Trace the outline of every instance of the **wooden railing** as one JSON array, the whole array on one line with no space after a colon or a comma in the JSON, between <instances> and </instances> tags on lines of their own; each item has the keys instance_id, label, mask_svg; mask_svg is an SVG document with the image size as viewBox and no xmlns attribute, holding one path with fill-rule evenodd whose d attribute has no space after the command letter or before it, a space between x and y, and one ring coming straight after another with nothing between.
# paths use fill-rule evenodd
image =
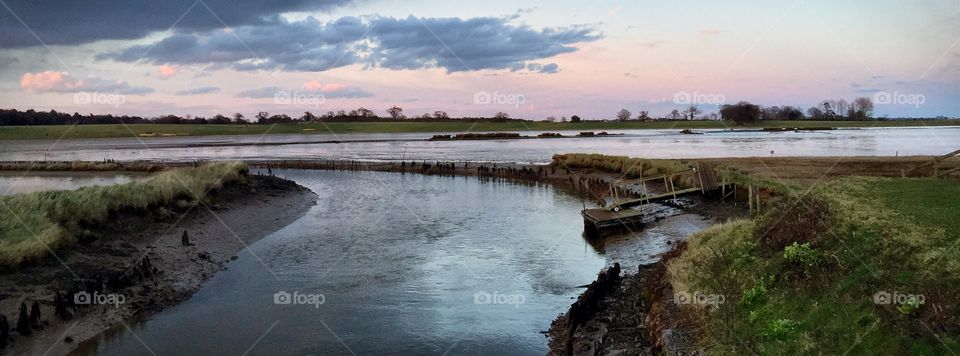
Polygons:
<instances>
[{"instance_id":1,"label":"wooden railing","mask_svg":"<svg viewBox=\"0 0 960 356\"><path fill-rule=\"evenodd\" d=\"M932 166L933 168L933 172L932 177L937 178L951 174L955 172L960 171L960 167L952 168L942 172L940 172L940 165L942 161L950 158L954 156L960 155L960 150L957 150L938 157L935 157L932 161L915 167L908 170L901 171L901 176L906 177L908 173L912 173L920 169Z\"/></svg>"}]
</instances>

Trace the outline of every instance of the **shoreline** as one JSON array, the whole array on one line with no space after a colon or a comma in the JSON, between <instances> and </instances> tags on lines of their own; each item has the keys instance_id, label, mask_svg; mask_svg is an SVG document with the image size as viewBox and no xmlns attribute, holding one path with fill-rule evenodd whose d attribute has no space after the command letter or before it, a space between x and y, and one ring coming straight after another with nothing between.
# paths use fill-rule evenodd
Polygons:
<instances>
[{"instance_id":1,"label":"shoreline","mask_svg":"<svg viewBox=\"0 0 960 356\"><path fill-rule=\"evenodd\" d=\"M227 263L238 258L258 258L241 254L246 246L285 226L304 215L315 202L315 194L306 188L280 178L250 175L245 181L234 183L210 195L210 210L198 208L182 215L162 217L121 214L103 229L103 237L89 242L79 243L57 252L58 256L69 269L52 257L11 271L6 271L0 285L4 297L0 301L0 309L14 329L18 307L23 300L28 306L38 301L42 327L35 327L30 336L16 335L0 354L66 354L74 350L83 342L94 338L134 317L145 317L190 298L209 278L226 267ZM91 289L91 283L101 285L92 289L104 295L122 296L123 303L100 305L76 305L64 309L74 316L66 321L57 316L56 292L62 291ZM190 245L183 247L181 240L184 231L188 232ZM124 278L108 278L104 285L104 276L116 276L119 271Z\"/></svg>"},{"instance_id":2,"label":"shoreline","mask_svg":"<svg viewBox=\"0 0 960 356\"><path fill-rule=\"evenodd\" d=\"M529 121L525 122L474 122L470 121L432 122L325 122L269 125L249 124L218 125L214 124L138 124L122 125L118 124L66 125L0 126L0 141L54 140L59 139L144 138L222 136L229 135L302 134L405 133L449 133L515 131L529 132L629 130L674 130L678 132L683 129L732 129L761 130L765 128L791 128L801 130L809 128L830 127L839 129L876 128L890 128L955 127L960 126L960 120L955 119L933 120L908 120L836 121L797 120L793 121L766 121L751 125L741 125L715 120L643 121L585 121L574 123Z\"/></svg>"}]
</instances>

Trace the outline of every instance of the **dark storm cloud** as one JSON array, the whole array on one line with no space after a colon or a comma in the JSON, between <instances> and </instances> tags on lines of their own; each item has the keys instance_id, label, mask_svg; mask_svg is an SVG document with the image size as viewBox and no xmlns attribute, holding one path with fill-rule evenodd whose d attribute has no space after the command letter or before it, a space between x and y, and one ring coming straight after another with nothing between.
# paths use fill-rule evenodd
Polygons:
<instances>
[{"instance_id":1,"label":"dark storm cloud","mask_svg":"<svg viewBox=\"0 0 960 356\"><path fill-rule=\"evenodd\" d=\"M192 88L178 91L174 95L183 96L187 96L205 94L214 93L219 92L220 88L212 86L205 86L203 87Z\"/></svg>"},{"instance_id":2,"label":"dark storm cloud","mask_svg":"<svg viewBox=\"0 0 960 356\"><path fill-rule=\"evenodd\" d=\"M201 31L224 27L224 23L231 27L272 23L277 14L294 11L326 10L348 3L348 0L294 0L272 1L246 0L129 0L89 0L85 1L67 0L44 1L40 0L6 0L0 10L0 48L16 48L42 45L40 40L49 45L71 45L107 39L139 39L154 31L164 31L171 28L184 32ZM35 32L40 41L29 31Z\"/></svg>"},{"instance_id":3,"label":"dark storm cloud","mask_svg":"<svg viewBox=\"0 0 960 356\"><path fill-rule=\"evenodd\" d=\"M556 28L536 29L508 24L508 20L499 18L411 18L374 17L368 18L346 17L324 23L312 18L295 22L278 21L268 24L233 28L231 32L218 30L194 34L179 33L147 45L132 46L116 52L101 54L97 59L111 59L123 62L143 61L156 64L207 64L241 70L321 71L358 63L371 67L395 69L417 69L439 67L451 72L491 69L523 68L525 61L547 58L577 50L572 44L597 40L602 36L589 27ZM557 64L551 64L547 74L557 71Z\"/></svg>"}]
</instances>

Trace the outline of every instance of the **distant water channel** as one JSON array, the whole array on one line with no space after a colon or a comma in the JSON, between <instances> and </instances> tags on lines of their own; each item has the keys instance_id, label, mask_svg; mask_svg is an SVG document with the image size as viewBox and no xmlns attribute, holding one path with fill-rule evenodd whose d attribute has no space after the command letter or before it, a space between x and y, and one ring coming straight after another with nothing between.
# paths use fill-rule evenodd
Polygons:
<instances>
[{"instance_id":1,"label":"distant water channel","mask_svg":"<svg viewBox=\"0 0 960 356\"><path fill-rule=\"evenodd\" d=\"M634 239L615 239L611 245L595 247L582 238L581 200L548 187L484 181L463 177L443 177L371 172L282 171L275 172L312 189L319 195L316 206L296 222L252 245L225 271L214 276L189 300L147 319L83 345L78 354L139 354L147 352L146 345L158 355L218 354L313 354L319 355L360 354L545 354L548 340L540 332L548 329L551 321L566 309L603 267L619 261L630 271L668 248L668 243L707 225L708 221L688 215L678 216L674 227L669 220ZM305 302L322 294L322 305L275 304L280 292L297 293Z\"/></svg>"},{"instance_id":2,"label":"distant water channel","mask_svg":"<svg viewBox=\"0 0 960 356\"><path fill-rule=\"evenodd\" d=\"M128 183L148 176L145 174L120 174L113 172L55 172L33 171L28 172L12 171L0 171L0 196L49 190L72 190L87 186L102 186Z\"/></svg>"},{"instance_id":3,"label":"distant water channel","mask_svg":"<svg viewBox=\"0 0 960 356\"><path fill-rule=\"evenodd\" d=\"M245 159L258 160L291 159L411 160L472 161L534 163L548 163L552 155L560 153L597 153L652 158L766 157L773 156L871 156L938 155L955 150L960 138L960 127L910 127L906 128L871 128L822 131L778 132L699 130L703 135L685 135L676 130L622 130L609 132L623 135L603 137L506 140L486 141L426 141L433 133L359 134L303 134L187 137L161 137L47 141L0 141L0 160L157 160L180 161L225 159ZM564 130L563 135L574 136L579 132ZM540 130L523 134L536 136Z\"/></svg>"}]
</instances>

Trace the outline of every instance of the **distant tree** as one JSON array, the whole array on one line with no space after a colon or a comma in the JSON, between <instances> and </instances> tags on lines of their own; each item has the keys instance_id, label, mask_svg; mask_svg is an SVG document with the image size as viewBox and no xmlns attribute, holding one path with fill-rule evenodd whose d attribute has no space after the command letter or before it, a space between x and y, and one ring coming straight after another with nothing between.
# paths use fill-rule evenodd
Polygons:
<instances>
[{"instance_id":1,"label":"distant tree","mask_svg":"<svg viewBox=\"0 0 960 356\"><path fill-rule=\"evenodd\" d=\"M835 114L840 117L838 118L843 118L843 115L848 113L849 111L850 106L848 102L844 99L840 99L836 101L835 100L834 108Z\"/></svg>"},{"instance_id":2,"label":"distant tree","mask_svg":"<svg viewBox=\"0 0 960 356\"><path fill-rule=\"evenodd\" d=\"M301 117L301 121L308 122L316 121L317 117L312 113L310 111L306 111Z\"/></svg>"},{"instance_id":3,"label":"distant tree","mask_svg":"<svg viewBox=\"0 0 960 356\"><path fill-rule=\"evenodd\" d=\"M357 113L353 116L364 118L373 118L377 117L375 113L371 110L367 109L363 107L361 107L354 111Z\"/></svg>"},{"instance_id":4,"label":"distant tree","mask_svg":"<svg viewBox=\"0 0 960 356\"><path fill-rule=\"evenodd\" d=\"M220 114L216 114L213 118L209 120L210 123L215 124L228 124L231 122L230 118Z\"/></svg>"},{"instance_id":5,"label":"distant tree","mask_svg":"<svg viewBox=\"0 0 960 356\"><path fill-rule=\"evenodd\" d=\"M811 107L807 109L807 115L810 119L815 120L820 120L824 119L824 113L822 109L818 107Z\"/></svg>"},{"instance_id":6,"label":"distant tree","mask_svg":"<svg viewBox=\"0 0 960 356\"><path fill-rule=\"evenodd\" d=\"M502 112L498 112L494 115L494 119L501 120L505 120L510 118L510 116L508 113Z\"/></svg>"},{"instance_id":7,"label":"distant tree","mask_svg":"<svg viewBox=\"0 0 960 356\"><path fill-rule=\"evenodd\" d=\"M851 108L852 112L851 119L860 120L865 120L869 119L872 115L873 111L875 107L873 101L868 97L858 97L854 99Z\"/></svg>"},{"instance_id":8,"label":"distant tree","mask_svg":"<svg viewBox=\"0 0 960 356\"><path fill-rule=\"evenodd\" d=\"M266 124L270 116L268 112L262 111L257 113L255 117L257 118L257 123L262 124Z\"/></svg>"},{"instance_id":9,"label":"distant tree","mask_svg":"<svg viewBox=\"0 0 960 356\"><path fill-rule=\"evenodd\" d=\"M761 113L761 120L777 120L780 114L781 110L779 106L772 106L770 107L766 107L762 108Z\"/></svg>"},{"instance_id":10,"label":"distant tree","mask_svg":"<svg viewBox=\"0 0 960 356\"><path fill-rule=\"evenodd\" d=\"M562 116L561 122L568 122L568 120L566 116Z\"/></svg>"},{"instance_id":11,"label":"distant tree","mask_svg":"<svg viewBox=\"0 0 960 356\"><path fill-rule=\"evenodd\" d=\"M550 122L556 122L557 120L555 116L549 116L547 117L546 117L545 121Z\"/></svg>"},{"instance_id":12,"label":"distant tree","mask_svg":"<svg viewBox=\"0 0 960 356\"><path fill-rule=\"evenodd\" d=\"M670 120L679 120L683 119L683 115L681 114L679 110L675 109L669 113L667 118Z\"/></svg>"},{"instance_id":13,"label":"distant tree","mask_svg":"<svg viewBox=\"0 0 960 356\"><path fill-rule=\"evenodd\" d=\"M433 117L436 119L449 119L449 116L447 112L438 110L433 113Z\"/></svg>"},{"instance_id":14,"label":"distant tree","mask_svg":"<svg viewBox=\"0 0 960 356\"><path fill-rule=\"evenodd\" d=\"M570 122L574 123L578 123L581 122L581 118L577 115L572 115L570 119Z\"/></svg>"},{"instance_id":15,"label":"distant tree","mask_svg":"<svg viewBox=\"0 0 960 356\"><path fill-rule=\"evenodd\" d=\"M630 119L632 115L632 114L629 110L625 109L622 109L616 114L617 120L622 121L626 121Z\"/></svg>"},{"instance_id":16,"label":"distant tree","mask_svg":"<svg viewBox=\"0 0 960 356\"><path fill-rule=\"evenodd\" d=\"M403 113L403 109L398 106L393 106L387 109L387 113L394 119L403 119L404 117Z\"/></svg>"},{"instance_id":17,"label":"distant tree","mask_svg":"<svg viewBox=\"0 0 960 356\"><path fill-rule=\"evenodd\" d=\"M651 118L649 115L649 111L645 110L642 110L638 112L637 119L645 121L646 120L650 120Z\"/></svg>"},{"instance_id":18,"label":"distant tree","mask_svg":"<svg viewBox=\"0 0 960 356\"><path fill-rule=\"evenodd\" d=\"M729 120L734 121L738 126L746 123L754 123L761 119L761 110L759 106L745 101L742 101L733 105L725 105L721 106L720 113L723 120Z\"/></svg>"},{"instance_id":19,"label":"distant tree","mask_svg":"<svg viewBox=\"0 0 960 356\"><path fill-rule=\"evenodd\" d=\"M699 108L694 105L690 105L683 113L689 120L694 120L697 116L701 114L702 112Z\"/></svg>"},{"instance_id":20,"label":"distant tree","mask_svg":"<svg viewBox=\"0 0 960 356\"><path fill-rule=\"evenodd\" d=\"M777 118L779 120L801 120L805 118L803 111L799 107L787 106L783 106L781 109L779 114Z\"/></svg>"},{"instance_id":21,"label":"distant tree","mask_svg":"<svg viewBox=\"0 0 960 356\"><path fill-rule=\"evenodd\" d=\"M240 124L246 122L245 119L244 115L238 112L233 115L234 121L234 123Z\"/></svg>"}]
</instances>

